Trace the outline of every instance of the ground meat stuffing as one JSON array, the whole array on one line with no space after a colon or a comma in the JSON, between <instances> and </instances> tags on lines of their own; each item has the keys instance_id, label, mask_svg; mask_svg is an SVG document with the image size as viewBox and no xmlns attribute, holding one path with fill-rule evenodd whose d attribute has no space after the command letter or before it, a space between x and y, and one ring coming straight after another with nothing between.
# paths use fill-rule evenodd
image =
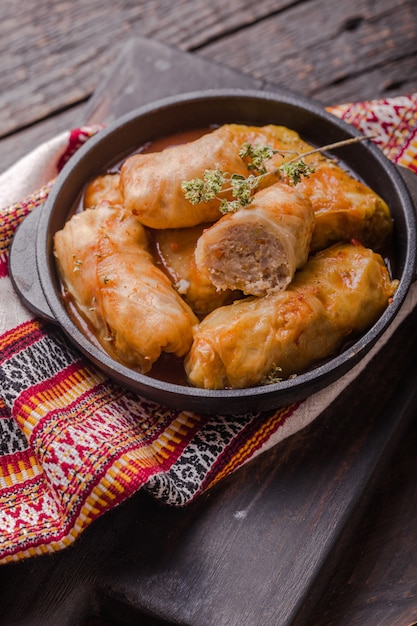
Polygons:
<instances>
[{"instance_id":1,"label":"ground meat stuffing","mask_svg":"<svg viewBox=\"0 0 417 626\"><path fill-rule=\"evenodd\" d=\"M290 271L287 256L282 243L264 229L256 229L256 235L252 226L238 225L227 236L217 243L210 246L207 262L209 269L211 282L220 290L233 289L241 290L246 294L260 296L271 290L280 290L286 287L290 279Z\"/></svg>"}]
</instances>

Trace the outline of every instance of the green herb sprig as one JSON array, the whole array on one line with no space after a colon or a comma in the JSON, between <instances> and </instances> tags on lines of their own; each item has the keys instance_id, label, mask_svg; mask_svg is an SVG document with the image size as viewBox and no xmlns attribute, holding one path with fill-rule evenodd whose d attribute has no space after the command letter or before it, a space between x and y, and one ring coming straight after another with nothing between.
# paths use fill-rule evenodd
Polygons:
<instances>
[{"instance_id":1,"label":"green herb sprig","mask_svg":"<svg viewBox=\"0 0 417 626\"><path fill-rule=\"evenodd\" d=\"M362 136L347 139L318 148L315 148L301 154L294 151L285 151L277 150L269 145L255 145L248 143L243 143L238 155L243 159L248 159L247 166L252 173L245 177L239 174L226 172L219 169L209 169L205 171L202 178L194 178L187 181L183 181L181 185L185 198L193 205L218 199L219 203L219 211L223 214L234 212L249 205L253 200L254 192L263 178L268 175L273 175L286 181L292 185L297 185L303 177L308 177L315 171L314 167L306 163L304 159L312 154L334 149L371 138L370 136ZM294 153L294 157L282 163L275 170L268 172L265 163L272 158L276 153L284 157ZM219 195L231 192L233 201Z\"/></svg>"}]
</instances>

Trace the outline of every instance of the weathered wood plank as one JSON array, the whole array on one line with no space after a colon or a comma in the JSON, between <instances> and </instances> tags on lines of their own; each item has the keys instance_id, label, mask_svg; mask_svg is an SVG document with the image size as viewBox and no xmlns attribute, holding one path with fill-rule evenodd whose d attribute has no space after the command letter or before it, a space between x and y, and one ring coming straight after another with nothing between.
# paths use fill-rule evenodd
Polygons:
<instances>
[{"instance_id":1,"label":"weathered wood plank","mask_svg":"<svg viewBox=\"0 0 417 626\"><path fill-rule=\"evenodd\" d=\"M135 3L125 0L116 3L94 0L54 3L49 0L29 0L23 4L0 3L0 78L2 89L0 100L0 136L4 136L22 126L30 124L86 99L97 86L101 70L114 60L127 38L135 34L149 36L185 50L202 45L206 42L263 18L269 14L293 4L290 0L273 1L269 0L253 3L249 0L237 0L231 4L218 0L207 3L202 0L185 0L173 3L162 0Z\"/></svg>"},{"instance_id":2,"label":"weathered wood plank","mask_svg":"<svg viewBox=\"0 0 417 626\"><path fill-rule=\"evenodd\" d=\"M2 88L0 99L0 138L86 100L99 83L101 71L114 60L127 37L134 35L149 36L183 50L191 50L210 59L299 92L320 98L324 102L366 98L417 90L416 52L417 48L417 14L412 0L389 1L355 0L348 3L336 3L331 0L308 0L304 2L263 0L254 3L249 0L222 1L186 0L174 3L163 0L136 3L125 0L115 3L94 0L53 3L48 0L30 0L23 4L0 3L0 77ZM384 66L393 73L389 76L380 68ZM399 54L403 61L397 65Z\"/></svg>"},{"instance_id":3,"label":"weathered wood plank","mask_svg":"<svg viewBox=\"0 0 417 626\"><path fill-rule=\"evenodd\" d=\"M312 94L316 99L326 104L334 104L362 100L369 100L377 98L387 98L409 94L417 92L417 53L405 59L399 59L390 63L386 63L383 67L378 67L373 70L350 76L341 81L322 88L319 94Z\"/></svg>"},{"instance_id":4,"label":"weathered wood plank","mask_svg":"<svg viewBox=\"0 0 417 626\"><path fill-rule=\"evenodd\" d=\"M234 0L228 3L221 0L183 0L179 2L156 1L144 3L146 10L140 14L144 23L147 36L169 43L174 46L187 51L203 47L209 42L262 21L272 15L278 15L297 4L297 0L261 0L257 3L246 0Z\"/></svg>"},{"instance_id":5,"label":"weathered wood plank","mask_svg":"<svg viewBox=\"0 0 417 626\"><path fill-rule=\"evenodd\" d=\"M256 460L186 510L163 509L141 494L96 523L73 548L53 556L8 566L2 572L2 623L83 624L135 623L160 624L168 622L142 614L142 606L155 610L172 598L174 610L194 614L195 622L201 624L201 610L212 623L242 615L251 623L278 623L273 617L281 573L274 542L281 542L301 509L306 511L310 500L321 504L320 493L339 455L352 456L371 428L377 427L390 398L401 398L403 377L415 367L415 316L380 356L366 384L369 390L381 388L381 397L355 394L347 400L342 398L310 429ZM79 109L74 104L83 101L100 81L100 71L114 58L127 36L143 34L225 64L330 102L417 91L415 2L400 0L333 2L327 0L298 2L201 0L105 1L94 0L59 2L29 0L25 3L0 3L0 50L1 58L0 133L11 135L1 142L0 164L11 162L43 140L77 122ZM392 482L375 505L373 518L358 534L364 557L357 562L350 580L342 562L340 582L329 587L309 626L368 623L390 626L414 622L417 615L415 583L417 573L415 516L417 511L416 487L412 479L417 463L413 453L417 439L415 427L392 466ZM292 512L281 507L285 495L296 499L300 479L305 476L304 497ZM333 514L344 495L340 488L332 500ZM349 459L342 465L341 478L345 478L350 467ZM309 453L314 449L319 450L319 459ZM389 374L389 386L380 386ZM347 439L348 432L361 435Z\"/></svg>"},{"instance_id":6,"label":"weathered wood plank","mask_svg":"<svg viewBox=\"0 0 417 626\"><path fill-rule=\"evenodd\" d=\"M50 139L61 132L76 127L80 122L84 104L73 108L60 114L55 115L21 132L9 136L1 141L0 164L0 172L2 172L22 157L42 143Z\"/></svg>"},{"instance_id":7,"label":"weathered wood plank","mask_svg":"<svg viewBox=\"0 0 417 626\"><path fill-rule=\"evenodd\" d=\"M373 98L400 92L404 94L404 85L412 91L417 90L417 11L414 3L385 0L375 3L370 0L357 0L347 3L335 3L331 0L321 0L301 4L263 22L206 46L201 52L204 56L233 67L243 68L250 74L323 101L344 99ZM392 71L390 79L385 72L385 66Z\"/></svg>"},{"instance_id":8,"label":"weathered wood plank","mask_svg":"<svg viewBox=\"0 0 417 626\"><path fill-rule=\"evenodd\" d=\"M417 430L415 425L408 433L396 452L374 497L357 530L357 540L335 574L325 594L312 614L311 623L315 626L352 626L368 624L403 626L417 623L417 596L415 586L417 571L416 559L409 546L417 546L417 527L415 522L417 511L417 483L409 478L417 474L417 460L415 452L417 444Z\"/></svg>"},{"instance_id":9,"label":"weathered wood plank","mask_svg":"<svg viewBox=\"0 0 417 626\"><path fill-rule=\"evenodd\" d=\"M129 624L164 625L283 625L324 626L345 624L344 616L334 611L339 619L324 621L296 617L289 622L279 618L290 610L297 587L308 571L315 568L314 555L338 531L336 521L346 506L358 477L374 470L380 444L398 417L387 412L390 402L400 411L400 388L404 398L408 388L407 375L415 371L416 336L411 332L417 322L415 313L396 333L396 339L407 337L403 357L392 371L390 365L397 357L396 343L388 343L367 370L367 388L375 389L383 376L390 370L390 385L375 396L361 393L362 380L355 382L353 391L347 390L309 427L244 467L186 508L163 507L144 493L140 493L95 522L72 547L57 554L0 567L0 585L3 593L0 608L0 623L51 626ZM393 586L381 590L380 606L393 601L393 588L400 589L411 611L417 609L413 587L417 565L414 547L408 554L402 569L389 580ZM374 613L372 598L362 608L365 619L345 623L394 626L394 612ZM357 521L352 511L346 510L350 523L347 528L351 533ZM308 606L318 591L315 586L304 599ZM338 539L340 546L349 546L343 534ZM383 559L381 572L390 567L390 561ZM400 585L405 568L411 575ZM416 511L416 498L410 502L410 511ZM87 620L93 615L97 616L97 622ZM382 556L393 557L387 549ZM313 553L305 549L306 544L313 548Z\"/></svg>"}]
</instances>

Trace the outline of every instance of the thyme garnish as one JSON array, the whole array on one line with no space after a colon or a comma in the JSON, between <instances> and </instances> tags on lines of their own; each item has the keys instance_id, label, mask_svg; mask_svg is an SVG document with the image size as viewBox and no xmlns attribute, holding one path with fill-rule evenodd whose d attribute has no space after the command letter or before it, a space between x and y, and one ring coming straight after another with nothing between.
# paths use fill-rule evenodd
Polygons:
<instances>
[{"instance_id":1,"label":"thyme garnish","mask_svg":"<svg viewBox=\"0 0 417 626\"><path fill-rule=\"evenodd\" d=\"M368 136L351 138L309 150L303 153L277 150L269 145L255 145L248 143L243 143L238 155L243 159L248 160L247 166L251 173L246 177L240 174L230 173L217 169L206 169L202 178L195 178L187 181L183 181L181 185L185 198L194 205L219 199L219 211L224 214L236 211L249 205L253 200L254 191L265 176L272 175L282 179L293 185L297 185L303 177L308 177L315 171L314 167L306 163L304 159L310 155L372 138ZM272 158L276 153L284 157L294 153L294 157L280 164L275 170L268 172L265 163ZM233 200L229 200L221 195L228 192L232 194Z\"/></svg>"},{"instance_id":2,"label":"thyme garnish","mask_svg":"<svg viewBox=\"0 0 417 626\"><path fill-rule=\"evenodd\" d=\"M267 384L272 384L283 381L282 372L282 368L274 363L273 363L270 369L267 373L262 381L262 384L269 385Z\"/></svg>"},{"instance_id":3,"label":"thyme garnish","mask_svg":"<svg viewBox=\"0 0 417 626\"><path fill-rule=\"evenodd\" d=\"M267 173L265 162L270 159L279 152L279 151L268 145L257 145L255 146L247 142L247 143L242 144L239 155L242 159L249 158L248 169L257 171L259 176ZM283 157L284 154L280 153Z\"/></svg>"},{"instance_id":4,"label":"thyme garnish","mask_svg":"<svg viewBox=\"0 0 417 626\"><path fill-rule=\"evenodd\" d=\"M75 256L73 254L74 262L73 272L77 272L80 271L83 264L83 261L80 259L75 260Z\"/></svg>"}]
</instances>

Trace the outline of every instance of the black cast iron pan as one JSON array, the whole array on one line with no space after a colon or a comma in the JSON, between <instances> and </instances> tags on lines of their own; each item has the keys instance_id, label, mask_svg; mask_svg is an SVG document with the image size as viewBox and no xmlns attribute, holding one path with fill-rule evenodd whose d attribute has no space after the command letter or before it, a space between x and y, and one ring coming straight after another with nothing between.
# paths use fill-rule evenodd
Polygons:
<instances>
[{"instance_id":1,"label":"black cast iron pan","mask_svg":"<svg viewBox=\"0 0 417 626\"><path fill-rule=\"evenodd\" d=\"M406 172L407 184L398 170L371 141L355 143L337 150L337 156L367 184L383 197L390 207L394 219L393 254L393 272L400 282L393 301L375 325L348 348L327 362L293 379L273 384L238 390L206 390L169 383L140 374L120 364L90 342L70 318L60 296L60 290L52 249L54 233L62 227L78 202L85 183L115 164L146 142L184 130L231 122L261 125L271 123L287 126L299 132L303 139L319 147L359 135L356 130L326 112L317 103L283 92L268 93L261 91L233 90L211 90L164 99L127 114L88 141L65 166L54 185L45 205L27 217L15 236L10 255L10 272L15 286L25 304L38 315L59 325L83 354L118 383L148 398L175 408L207 413L236 414L272 409L301 399L323 388L344 374L366 354L398 313L416 273L416 220L417 188L413 174Z\"/></svg>"}]
</instances>

